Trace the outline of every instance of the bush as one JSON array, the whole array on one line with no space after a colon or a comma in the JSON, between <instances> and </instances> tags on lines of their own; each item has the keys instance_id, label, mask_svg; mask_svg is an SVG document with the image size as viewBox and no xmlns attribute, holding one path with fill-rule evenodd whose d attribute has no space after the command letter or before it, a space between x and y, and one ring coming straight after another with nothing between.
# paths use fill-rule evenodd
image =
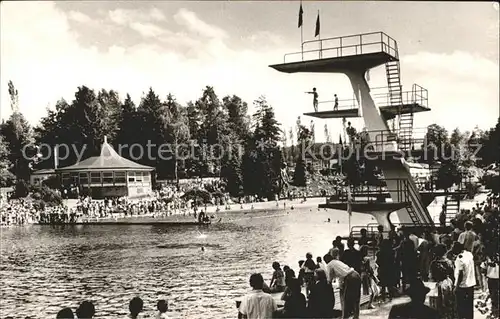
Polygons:
<instances>
[{"instance_id":1,"label":"bush","mask_svg":"<svg viewBox=\"0 0 500 319\"><path fill-rule=\"evenodd\" d=\"M22 198L28 196L30 190L30 186L29 185L26 181L22 180L18 180L15 185L14 191L11 198L15 199L18 198Z\"/></svg>"},{"instance_id":2,"label":"bush","mask_svg":"<svg viewBox=\"0 0 500 319\"><path fill-rule=\"evenodd\" d=\"M48 206L57 206L62 205L63 201L61 195L56 191L46 186L34 186L31 190L31 197L36 200L43 203Z\"/></svg>"}]
</instances>

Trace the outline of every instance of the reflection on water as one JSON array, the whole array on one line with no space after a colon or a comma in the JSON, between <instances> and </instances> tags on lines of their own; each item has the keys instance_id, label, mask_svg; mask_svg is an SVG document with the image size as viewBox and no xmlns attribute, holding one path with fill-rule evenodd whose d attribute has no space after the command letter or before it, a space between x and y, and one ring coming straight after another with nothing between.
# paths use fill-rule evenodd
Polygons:
<instances>
[{"instance_id":1,"label":"reflection on water","mask_svg":"<svg viewBox=\"0 0 500 319\"><path fill-rule=\"evenodd\" d=\"M75 309L82 300L92 300L97 308L96 318L123 316L128 313L128 301L137 294L144 300L146 313L153 314L156 310L156 301L161 298L169 299L170 317L209 318L234 318L236 309L234 301L248 290L248 277L253 272L262 272L265 278L269 279L272 272L271 263L275 260L297 269L297 263L309 250L315 257L326 253L336 235L347 235L347 212L307 210L269 215L265 213L242 214L236 213L224 217L224 221L232 221L209 226L170 227L154 226L34 226L22 228L3 228L1 235L1 256L0 281L1 297L0 312L3 317L11 315L16 317L33 316L54 318L58 310L67 306ZM352 225L373 222L370 216L353 214ZM332 223L324 222L331 217Z\"/></svg>"}]
</instances>

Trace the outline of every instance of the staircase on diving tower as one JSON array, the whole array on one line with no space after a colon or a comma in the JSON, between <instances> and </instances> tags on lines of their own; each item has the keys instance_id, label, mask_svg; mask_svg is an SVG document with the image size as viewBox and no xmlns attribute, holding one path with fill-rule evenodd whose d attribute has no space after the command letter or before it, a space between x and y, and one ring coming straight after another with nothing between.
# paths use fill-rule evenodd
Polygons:
<instances>
[{"instance_id":1,"label":"staircase on diving tower","mask_svg":"<svg viewBox=\"0 0 500 319\"><path fill-rule=\"evenodd\" d=\"M412 147L413 121L413 112L402 114L401 110L403 106L402 88L400 76L400 65L399 60L387 62L385 65L388 84L390 106L398 108L399 122L398 146L401 151L410 151Z\"/></svg>"},{"instance_id":2,"label":"staircase on diving tower","mask_svg":"<svg viewBox=\"0 0 500 319\"><path fill-rule=\"evenodd\" d=\"M444 201L445 206L446 220L446 224L449 225L452 219L454 219L460 211L460 202L461 201L457 200L456 195L447 195L445 198L445 203Z\"/></svg>"}]
</instances>

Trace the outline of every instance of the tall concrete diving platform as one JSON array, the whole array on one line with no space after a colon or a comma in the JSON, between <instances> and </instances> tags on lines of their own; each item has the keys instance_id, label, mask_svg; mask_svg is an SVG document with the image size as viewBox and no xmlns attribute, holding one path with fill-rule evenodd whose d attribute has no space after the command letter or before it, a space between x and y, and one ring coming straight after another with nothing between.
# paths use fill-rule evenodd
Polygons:
<instances>
[{"instance_id":1,"label":"tall concrete diving platform","mask_svg":"<svg viewBox=\"0 0 500 319\"><path fill-rule=\"evenodd\" d=\"M390 197L390 201L382 200L376 196L357 196L351 203L352 211L371 214L388 231L392 225L388 216L395 211L400 223L405 225L430 227L434 224L420 193L405 162L405 152L412 153L418 143L413 138L413 114L430 110L427 104L427 90L415 84L410 92L403 92L400 77L400 68L397 42L392 38L383 32L368 33L315 40L302 42L301 52L285 54L282 63L269 66L280 72L291 73L307 72L312 73L341 73L346 75L350 81L356 99L343 105L339 103L328 110L321 109L322 103L318 103L318 111L305 113L305 115L323 119L330 119L352 117L362 117L366 128L369 142L362 156L369 156L383 172L386 191ZM365 79L366 71L385 64L388 85L385 93L372 97L370 87ZM339 209L346 209L346 201L329 201L320 207ZM389 119L398 124L390 128ZM378 100L377 106L374 100Z\"/></svg>"}]
</instances>

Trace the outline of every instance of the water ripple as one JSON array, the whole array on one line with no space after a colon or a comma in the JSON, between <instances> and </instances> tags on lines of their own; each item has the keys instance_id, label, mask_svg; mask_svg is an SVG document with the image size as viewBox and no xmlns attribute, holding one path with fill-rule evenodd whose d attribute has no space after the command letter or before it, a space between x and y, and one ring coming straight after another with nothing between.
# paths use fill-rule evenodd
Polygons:
<instances>
[{"instance_id":1,"label":"water ripple","mask_svg":"<svg viewBox=\"0 0 500 319\"><path fill-rule=\"evenodd\" d=\"M347 216L346 212L302 211L295 210L289 214L245 213L219 214L225 222L231 219L231 223L214 224L210 227L171 227L138 225L126 226L36 226L2 229L1 236L0 273L0 312L3 317L53 317L63 306L75 309L82 300L92 300L97 308L96 318L107 318L127 315L129 299L139 295L144 301L146 315L152 315L156 310L156 301L161 298L169 299L170 310L169 316L173 318L235 318L235 300L248 290L248 276L253 272L261 272L268 281L272 272L271 263L275 260L296 268L297 262L309 251L315 255L323 255L328 249L333 238L347 233ZM371 221L369 216L353 214L353 224L365 224ZM340 220L340 224L323 222L329 218ZM206 251L201 252L202 245Z\"/></svg>"}]
</instances>

